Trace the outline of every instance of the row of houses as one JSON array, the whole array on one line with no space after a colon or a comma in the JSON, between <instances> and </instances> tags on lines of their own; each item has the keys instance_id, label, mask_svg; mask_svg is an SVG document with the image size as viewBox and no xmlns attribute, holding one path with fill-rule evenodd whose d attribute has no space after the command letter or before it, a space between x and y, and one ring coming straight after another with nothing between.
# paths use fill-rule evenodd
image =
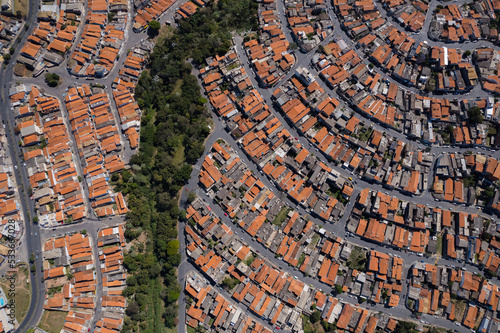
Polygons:
<instances>
[{"instance_id":1,"label":"row of houses","mask_svg":"<svg viewBox=\"0 0 500 333\"><path fill-rule=\"evenodd\" d=\"M51 226L63 223L82 220L88 214L76 165L78 161L71 150L70 141L70 134L67 130L62 112L61 102L55 97L43 94L37 86L17 85L10 90L10 97L16 120L16 130L20 135L24 158L25 167L29 178L32 198L36 205L39 223L44 226Z\"/></svg>"},{"instance_id":2,"label":"row of houses","mask_svg":"<svg viewBox=\"0 0 500 333\"><path fill-rule=\"evenodd\" d=\"M179 8L174 15L174 20L177 22L182 21L180 20L186 19L193 15L199 9L206 6L207 1L205 0L191 0L193 1L188 1L180 5Z\"/></svg>"},{"instance_id":3,"label":"row of houses","mask_svg":"<svg viewBox=\"0 0 500 333\"><path fill-rule=\"evenodd\" d=\"M374 332L376 328L394 330L396 322L388 323L389 318L379 313L380 317L370 311L344 303L311 285L307 285L267 260L246 244L223 222L208 209L206 204L198 196L188 209L189 225L186 226L187 250L190 259L206 278L222 286L240 306L244 306L251 313L274 327L295 332L302 330L302 315L310 316L315 310L321 312L321 318L331 324L336 323L337 327L347 331ZM346 291L357 297L374 302L386 303L389 308L399 304L402 284L403 261L399 258L390 256L379 252L362 250L332 235L323 234L322 238L317 244L314 235L307 251L314 259L319 275L327 290L336 283L342 292ZM193 327L200 325L212 331L222 330L231 331L239 325L223 321L232 314L211 314L201 310L208 305L196 298L200 290L196 294L189 290L189 285L185 291L195 300L188 299L187 324ZM347 260L354 258L352 252L356 257L364 253L365 266L361 265L361 271L347 267ZM296 237L309 237L309 231L297 229ZM309 259L308 255L298 266L306 266ZM296 229L295 223L291 229ZM200 281L206 280L200 277Z\"/></svg>"},{"instance_id":4,"label":"row of houses","mask_svg":"<svg viewBox=\"0 0 500 333\"><path fill-rule=\"evenodd\" d=\"M61 237L51 238L43 242L42 250L43 262L43 278L46 292L43 310L48 312L49 318L52 311L63 311L67 314L61 333L88 332L92 326L96 308L96 262L92 252L92 240L89 236L79 233Z\"/></svg>"},{"instance_id":5,"label":"row of houses","mask_svg":"<svg viewBox=\"0 0 500 333\"><path fill-rule=\"evenodd\" d=\"M93 210L98 217L124 214L128 211L122 193L113 193L109 182L111 174L122 170L126 167L122 155L123 147L117 122L111 110L111 103L108 95L103 88L86 85L70 87L65 97L65 103L71 128L80 157L83 179L86 183L88 191L88 196Z\"/></svg>"},{"instance_id":6,"label":"row of houses","mask_svg":"<svg viewBox=\"0 0 500 333\"><path fill-rule=\"evenodd\" d=\"M327 10L328 6L327 1L284 0L288 25L292 31L292 35L302 52L309 52L330 35L333 31L333 23Z\"/></svg>"},{"instance_id":7,"label":"row of houses","mask_svg":"<svg viewBox=\"0 0 500 333\"><path fill-rule=\"evenodd\" d=\"M500 288L482 277L462 269L453 267L420 263L415 263L409 270L408 304L411 309L419 313L430 314L460 323L467 328L479 332L499 332L499 323L496 319L499 304Z\"/></svg>"},{"instance_id":8,"label":"row of houses","mask_svg":"<svg viewBox=\"0 0 500 333\"><path fill-rule=\"evenodd\" d=\"M499 210L499 200L497 184L500 179L499 161L493 157L470 152L465 154L456 153L444 154L438 157L436 161L433 189L433 194L435 198L460 204L475 205L484 206L497 214ZM493 194L488 194L489 188L493 189Z\"/></svg>"},{"instance_id":9,"label":"row of houses","mask_svg":"<svg viewBox=\"0 0 500 333\"><path fill-rule=\"evenodd\" d=\"M119 58L119 54L122 49L122 44L125 39L125 30L127 25L128 9L128 2L124 0L90 0L86 9L85 22L79 44L75 48L67 67L70 73L77 76L94 77L103 77L109 73Z\"/></svg>"},{"instance_id":10,"label":"row of houses","mask_svg":"<svg viewBox=\"0 0 500 333\"><path fill-rule=\"evenodd\" d=\"M24 234L24 227L22 211L17 184L14 173L14 167L10 156L8 143L5 128L0 128L0 222L0 265L12 254L11 244L13 240L18 241ZM9 319L7 306L8 302L6 297L2 290L0 290L0 298L4 298L0 303L0 332L9 332L13 331L17 321L12 321ZM19 268L11 268L8 275L16 275Z\"/></svg>"},{"instance_id":11,"label":"row of houses","mask_svg":"<svg viewBox=\"0 0 500 333\"><path fill-rule=\"evenodd\" d=\"M469 59L463 59L463 53L460 49L435 46L431 47L422 42L417 44L413 36L394 27L391 23L380 18L372 21L370 27L363 22L362 18L365 13L360 13L360 17L353 21L343 21L343 25L369 60L376 66L396 80L410 87L416 87L422 90L433 91L444 93L464 93L474 88L478 83L477 74ZM362 26L365 30L359 30Z\"/></svg>"},{"instance_id":12,"label":"row of houses","mask_svg":"<svg viewBox=\"0 0 500 333\"><path fill-rule=\"evenodd\" d=\"M332 287L338 284L355 295L360 295L377 303L386 301L376 294L384 287L376 288L372 286L376 279L376 275L367 273L359 276L357 271L346 263L351 257L352 247L336 236L316 227L313 222L287 206L266 187L249 172L244 170L244 166L236 155L226 147L216 142L212 148L213 153L209 154L200 172L200 183L211 181L218 177L218 167L222 171L220 175L221 181L216 181L208 192L226 213L226 215L253 237L285 262L310 276L317 276L320 281ZM389 278L388 284L390 288L400 292L401 272L393 271L393 279ZM201 217L194 216L195 211L191 207L188 211L188 217L195 217L195 222L199 219L202 225L210 221L210 214ZM393 267L402 266L402 261L394 257ZM329 202L324 202L324 209L330 210L333 208ZM361 249L356 249L360 256L367 257ZM394 295L393 302L399 301L399 296ZM230 187L224 186L223 183L234 184ZM356 278L362 282L356 285ZM361 268L364 272L365 267L361 264ZM203 205L193 206L197 209ZM373 253L374 258L380 255ZM223 159L226 154L227 160Z\"/></svg>"},{"instance_id":13,"label":"row of houses","mask_svg":"<svg viewBox=\"0 0 500 333\"><path fill-rule=\"evenodd\" d=\"M450 143L465 146L473 146L494 147L497 143L497 135L493 129L497 124L497 118L500 108L500 104L491 97L479 99L450 99L424 96L405 89L395 82L390 82L380 74L370 69L353 50L340 47L346 43L340 40L331 43L324 47L322 51L313 57L314 69L319 72L319 77L328 84L326 90L331 97L338 97L353 109L371 120L391 128L425 144L445 145ZM484 122L471 122L469 112L472 107L479 107ZM493 72L495 67L488 62L485 57L484 64ZM306 75L311 75L311 71L306 70ZM496 63L494 59L490 59L492 63ZM304 81L305 85L311 83Z\"/></svg>"},{"instance_id":14,"label":"row of houses","mask_svg":"<svg viewBox=\"0 0 500 333\"><path fill-rule=\"evenodd\" d=\"M141 42L131 50L129 50L123 66L119 71L117 76L114 80L112 84L112 88L116 90L128 90L133 91L139 79L142 70L146 62L148 52L152 51L153 44L149 40L145 40Z\"/></svg>"},{"instance_id":15,"label":"row of houses","mask_svg":"<svg viewBox=\"0 0 500 333\"><path fill-rule=\"evenodd\" d=\"M19 33L22 31L24 20L13 16L7 15L0 15L0 54L4 55L8 53L10 54L10 49Z\"/></svg>"},{"instance_id":16,"label":"row of houses","mask_svg":"<svg viewBox=\"0 0 500 333\"><path fill-rule=\"evenodd\" d=\"M304 67L300 67L291 79L274 92L273 98L287 120L314 145L331 161L351 172L356 173L369 181L383 184L390 188L394 188L411 195L420 193L426 186L426 181L433 158L429 152L419 150L414 146L382 133L365 124L344 106L335 97L331 97L329 92L322 88L314 78L311 72Z\"/></svg>"},{"instance_id":17,"label":"row of houses","mask_svg":"<svg viewBox=\"0 0 500 333\"><path fill-rule=\"evenodd\" d=\"M413 32L417 32L421 30L425 21L426 16L428 8L428 4L423 1L400 1L382 0L381 2L383 6L389 15L393 17L395 21L399 23L405 29ZM370 2L365 2L362 4L370 9Z\"/></svg>"},{"instance_id":18,"label":"row of houses","mask_svg":"<svg viewBox=\"0 0 500 333\"><path fill-rule=\"evenodd\" d=\"M128 54L123 66L120 70L117 77L112 83L114 107L116 107L120 119L121 130L128 140L131 149L136 149L139 145L140 119L142 113L137 103L134 98L133 92L138 81L141 73L145 65L148 52L152 51L153 45L150 41L145 40L131 50Z\"/></svg>"},{"instance_id":19,"label":"row of houses","mask_svg":"<svg viewBox=\"0 0 500 333\"><path fill-rule=\"evenodd\" d=\"M22 219L17 182L14 176L14 166L10 157L8 144L5 127L0 130L0 178L0 234L8 237L8 232L5 230L7 223L11 220L15 221L16 228L16 233L20 231L20 227L18 224Z\"/></svg>"},{"instance_id":20,"label":"row of houses","mask_svg":"<svg viewBox=\"0 0 500 333\"><path fill-rule=\"evenodd\" d=\"M21 50L20 54L17 59L17 62L25 66L26 70L33 71L34 76L39 75L44 69L60 65L67 56L75 41L80 26L84 21L82 15L86 14L82 2L68 1L63 1L60 6L58 4L48 5L42 5L39 14L37 26L29 37L26 43Z\"/></svg>"},{"instance_id":21,"label":"row of houses","mask_svg":"<svg viewBox=\"0 0 500 333\"><path fill-rule=\"evenodd\" d=\"M491 93L496 94L500 94L500 86L499 73L496 67L500 60L500 52L494 49L490 48L482 48L474 50L474 54L479 72L483 89ZM496 103L490 106L491 111L491 115L497 123L498 121L498 104Z\"/></svg>"},{"instance_id":22,"label":"row of houses","mask_svg":"<svg viewBox=\"0 0 500 333\"><path fill-rule=\"evenodd\" d=\"M287 39L283 31L283 27L278 14L276 1L269 0L260 2L258 11L259 21L259 25L258 38L249 40L244 43L244 50L248 56L249 61L259 82L260 85L267 87L275 85L291 68L295 62L295 58L290 49L290 43Z\"/></svg>"},{"instance_id":23,"label":"row of houses","mask_svg":"<svg viewBox=\"0 0 500 333\"><path fill-rule=\"evenodd\" d=\"M150 21L154 20L158 20L160 16L168 10L175 2L175 0L145 0L138 2L138 0L134 1L136 15L134 21L133 28L135 32L139 32L147 28Z\"/></svg>"},{"instance_id":24,"label":"row of houses","mask_svg":"<svg viewBox=\"0 0 500 333\"><path fill-rule=\"evenodd\" d=\"M496 252L500 245L497 241L500 237L493 222L484 216L459 211L434 208L397 199L381 192L367 189L361 191L354 208L353 213L347 224L347 230L366 240L404 251L416 252L419 256L440 254L452 260L469 263L478 267L491 275L497 274L500 262Z\"/></svg>"},{"instance_id":25,"label":"row of houses","mask_svg":"<svg viewBox=\"0 0 500 333\"><path fill-rule=\"evenodd\" d=\"M348 199L352 192L352 185L348 184L347 178L324 164L305 147L302 147L298 141L290 135L278 118L272 114L261 95L254 89L245 85L248 78L241 65L227 72L223 59L219 60L220 65L211 65L207 70L203 69L201 76L210 101L220 116L224 116L227 120L227 128L246 154L257 164L261 173L266 176L288 195L291 200L298 204L302 204L323 219L331 222L342 212ZM221 92L222 83L234 83L235 94L240 96L239 101L233 101L229 91ZM235 57L234 53L230 52L225 59ZM211 67L218 70L210 70Z\"/></svg>"},{"instance_id":26,"label":"row of houses","mask_svg":"<svg viewBox=\"0 0 500 333\"><path fill-rule=\"evenodd\" d=\"M97 242L99 257L99 267L101 271L102 281L102 296L101 307L96 324L96 328L95 332L109 333L114 332L120 332L123 326L124 319L127 302L122 293L126 286L126 273L123 265L124 247L126 246L124 233L125 227L124 224L103 229L98 232Z\"/></svg>"},{"instance_id":27,"label":"row of houses","mask_svg":"<svg viewBox=\"0 0 500 333\"><path fill-rule=\"evenodd\" d=\"M185 292L187 296L189 307L186 312L186 324L192 328L201 327L209 330L206 332L217 332L220 330L227 332L247 332L249 331L259 333L270 333L273 331L266 327L248 315L246 311L220 294L217 289L209 285L202 276L195 272L189 272L186 276Z\"/></svg>"},{"instance_id":28,"label":"row of houses","mask_svg":"<svg viewBox=\"0 0 500 333\"><path fill-rule=\"evenodd\" d=\"M481 154L472 154L451 153L439 155L436 159L434 174L433 195L440 200L472 205L476 203L476 195L479 185L483 185L490 186L492 182L500 181L500 170L496 173L496 166L499 162L495 159ZM477 176L486 178L484 183L477 180Z\"/></svg>"},{"instance_id":29,"label":"row of houses","mask_svg":"<svg viewBox=\"0 0 500 333\"><path fill-rule=\"evenodd\" d=\"M495 15L493 11L500 8L489 8L491 3L488 1L477 1L466 6L463 4L452 4L437 8L433 15L428 34L429 38L436 40L455 43L485 39L494 42L498 41L498 28L495 24L494 21ZM494 7L497 4L493 2Z\"/></svg>"},{"instance_id":30,"label":"row of houses","mask_svg":"<svg viewBox=\"0 0 500 333\"><path fill-rule=\"evenodd\" d=\"M355 42L357 47L365 54L367 59L396 80L410 87L414 86L422 90L433 91L444 93L463 93L473 89L478 82L477 74L469 59L464 59L464 52L457 48L437 47L430 47L427 43L421 42L417 43L412 33L408 33L397 28L389 21L382 17L374 5L369 3L357 2L352 5L344 4L336 6L336 12L343 27Z\"/></svg>"}]
</instances>

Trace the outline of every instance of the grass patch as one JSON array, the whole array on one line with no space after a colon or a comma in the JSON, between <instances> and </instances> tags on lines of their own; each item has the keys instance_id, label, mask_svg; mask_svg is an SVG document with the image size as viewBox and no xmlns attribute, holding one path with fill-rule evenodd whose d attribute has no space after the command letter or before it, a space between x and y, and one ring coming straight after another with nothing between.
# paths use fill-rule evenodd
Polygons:
<instances>
[{"instance_id":1,"label":"grass patch","mask_svg":"<svg viewBox=\"0 0 500 333\"><path fill-rule=\"evenodd\" d=\"M288 213L291 209L289 207L285 206L280 210L280 211L275 218L272 223L275 225L280 226L282 225L286 218Z\"/></svg>"},{"instance_id":2,"label":"grass patch","mask_svg":"<svg viewBox=\"0 0 500 333\"><path fill-rule=\"evenodd\" d=\"M184 153L185 149L183 145L180 145L176 150L173 156L173 163L176 163L176 165L182 165L185 159L185 157Z\"/></svg>"},{"instance_id":3,"label":"grass patch","mask_svg":"<svg viewBox=\"0 0 500 333\"><path fill-rule=\"evenodd\" d=\"M192 326L187 326L187 333L196 333L196 332L195 328L191 327Z\"/></svg>"},{"instance_id":4,"label":"grass patch","mask_svg":"<svg viewBox=\"0 0 500 333\"><path fill-rule=\"evenodd\" d=\"M26 17L28 12L28 1L26 0L14 0L13 2L14 10L14 14L17 14L18 12L24 17Z\"/></svg>"},{"instance_id":5,"label":"grass patch","mask_svg":"<svg viewBox=\"0 0 500 333\"><path fill-rule=\"evenodd\" d=\"M62 286L57 286L59 287L54 287L49 289L48 291L48 295L51 296L52 296L57 293L60 293L62 288Z\"/></svg>"},{"instance_id":6,"label":"grass patch","mask_svg":"<svg viewBox=\"0 0 500 333\"><path fill-rule=\"evenodd\" d=\"M30 304L31 296L31 288L29 283L27 283L29 276L27 267L19 267L18 273L16 273L15 284L16 292L14 300L15 300L16 310L15 316L18 323L21 323L27 313ZM10 284L10 280L7 280L6 277L1 279L0 284L5 294L8 295L9 288Z\"/></svg>"},{"instance_id":7,"label":"grass patch","mask_svg":"<svg viewBox=\"0 0 500 333\"><path fill-rule=\"evenodd\" d=\"M250 254L245 260L245 264L249 266L253 263L254 259L255 259L253 255Z\"/></svg>"},{"instance_id":8,"label":"grass patch","mask_svg":"<svg viewBox=\"0 0 500 333\"><path fill-rule=\"evenodd\" d=\"M168 25L162 25L159 31L159 33L157 37L157 43L162 42L164 39L169 38L173 35L174 28Z\"/></svg>"},{"instance_id":9,"label":"grass patch","mask_svg":"<svg viewBox=\"0 0 500 333\"><path fill-rule=\"evenodd\" d=\"M230 277L226 277L222 282L222 286L226 288L227 290L231 290L239 284L240 282L238 279Z\"/></svg>"},{"instance_id":10,"label":"grass patch","mask_svg":"<svg viewBox=\"0 0 500 333\"><path fill-rule=\"evenodd\" d=\"M474 187L477 183L477 177L474 175L472 175L465 178L463 178L463 183L464 187Z\"/></svg>"},{"instance_id":11,"label":"grass patch","mask_svg":"<svg viewBox=\"0 0 500 333\"><path fill-rule=\"evenodd\" d=\"M51 311L45 310L39 325L40 328L49 333L59 333L62 329L68 312L60 311Z\"/></svg>"},{"instance_id":12,"label":"grass patch","mask_svg":"<svg viewBox=\"0 0 500 333\"><path fill-rule=\"evenodd\" d=\"M178 79L176 82L172 91L172 95L180 95L182 92L181 88L182 86L183 81L182 79Z\"/></svg>"},{"instance_id":13,"label":"grass patch","mask_svg":"<svg viewBox=\"0 0 500 333\"><path fill-rule=\"evenodd\" d=\"M307 246L309 247L307 248L314 249L318 243L320 239L320 235L316 233L315 233L313 237L312 238L311 243Z\"/></svg>"},{"instance_id":14,"label":"grass patch","mask_svg":"<svg viewBox=\"0 0 500 333\"><path fill-rule=\"evenodd\" d=\"M367 142L371 136L373 132L373 129L369 128L365 129L366 128L361 128L358 132L357 136L360 141Z\"/></svg>"},{"instance_id":15,"label":"grass patch","mask_svg":"<svg viewBox=\"0 0 500 333\"><path fill-rule=\"evenodd\" d=\"M306 257L304 253L302 253L299 258L298 261L297 267L299 267L304 263L305 259L305 257Z\"/></svg>"},{"instance_id":16,"label":"grass patch","mask_svg":"<svg viewBox=\"0 0 500 333\"><path fill-rule=\"evenodd\" d=\"M366 270L365 267L367 261L366 254L366 253L362 248L355 246L352 250L349 258L347 262L347 266L352 269L356 269L356 270L364 272Z\"/></svg>"},{"instance_id":17,"label":"grass patch","mask_svg":"<svg viewBox=\"0 0 500 333\"><path fill-rule=\"evenodd\" d=\"M436 245L436 254L440 257L442 254L442 247L443 245L442 236L440 235L437 236Z\"/></svg>"}]
</instances>

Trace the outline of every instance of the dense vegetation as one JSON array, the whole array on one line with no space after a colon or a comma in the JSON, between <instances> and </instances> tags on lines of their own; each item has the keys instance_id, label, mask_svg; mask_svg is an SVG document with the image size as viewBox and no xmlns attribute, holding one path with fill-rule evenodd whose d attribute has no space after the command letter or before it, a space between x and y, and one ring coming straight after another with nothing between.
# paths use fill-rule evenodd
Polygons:
<instances>
[{"instance_id":1,"label":"dense vegetation","mask_svg":"<svg viewBox=\"0 0 500 333\"><path fill-rule=\"evenodd\" d=\"M60 76L54 73L48 73L46 74L45 75L45 81L49 87L55 87L59 84L60 78Z\"/></svg>"},{"instance_id":2,"label":"dense vegetation","mask_svg":"<svg viewBox=\"0 0 500 333\"><path fill-rule=\"evenodd\" d=\"M194 164L204 150L203 143L209 132L209 114L203 104L207 101L201 96L196 77L191 75L192 66L185 60L191 59L195 65L203 63L205 58L217 54L225 54L231 45L230 31L255 28L257 4L251 0L219 0L217 4L212 3L206 8L200 10L188 20L181 23L178 29L168 36L159 38L151 55L147 71L142 74L136 89L136 98L143 112L141 123L141 140L139 153L131 158L131 170L126 170L112 178L117 190L128 196L128 204L130 211L127 216L126 238L133 241L131 249L124 259L124 263L130 274L124 294L130 299L123 332L163 332L177 324L177 301L181 287L177 284L176 269L180 262L179 243L177 239L177 219L184 214L178 207L178 192L189 178Z\"/></svg>"}]
</instances>

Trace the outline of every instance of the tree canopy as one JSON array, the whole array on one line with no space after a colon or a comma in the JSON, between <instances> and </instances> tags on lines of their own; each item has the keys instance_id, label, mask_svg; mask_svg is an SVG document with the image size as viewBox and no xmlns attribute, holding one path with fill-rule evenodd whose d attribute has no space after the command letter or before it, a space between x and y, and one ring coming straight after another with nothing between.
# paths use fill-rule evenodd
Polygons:
<instances>
[{"instance_id":1,"label":"tree canopy","mask_svg":"<svg viewBox=\"0 0 500 333\"><path fill-rule=\"evenodd\" d=\"M473 124L478 124L483 122L483 114L480 108L476 106L469 108L468 113L469 121Z\"/></svg>"},{"instance_id":2,"label":"tree canopy","mask_svg":"<svg viewBox=\"0 0 500 333\"><path fill-rule=\"evenodd\" d=\"M59 84L60 76L54 73L47 73L45 76L45 81L49 87L55 87Z\"/></svg>"},{"instance_id":3,"label":"tree canopy","mask_svg":"<svg viewBox=\"0 0 500 333\"><path fill-rule=\"evenodd\" d=\"M126 318L122 332L163 332L165 327L171 328L177 324L178 309L176 304L181 288L177 282L176 269L180 262L179 243L177 239L177 222L179 217L185 217L185 212L178 207L179 192L191 175L192 166L205 150L203 144L210 131L208 126L210 115L204 105L207 101L201 94L197 78L191 74L193 69L188 59L195 65L203 64L207 57L227 52L231 44L231 30L248 30L257 25L257 4L250 0L220 0L199 10L187 20L181 22L179 27L166 37L159 37L151 54L146 70L142 73L135 92L135 97L142 111L140 145L139 152L130 159L131 169L122 171L120 175L112 178L112 184L128 198L127 226L125 235L129 241L146 232L146 242L137 242L124 258L124 264L134 279L128 279L124 294L130 298Z\"/></svg>"},{"instance_id":4,"label":"tree canopy","mask_svg":"<svg viewBox=\"0 0 500 333\"><path fill-rule=\"evenodd\" d=\"M158 33L161 27L161 23L155 20L151 20L148 25L148 34L152 36L156 36Z\"/></svg>"}]
</instances>

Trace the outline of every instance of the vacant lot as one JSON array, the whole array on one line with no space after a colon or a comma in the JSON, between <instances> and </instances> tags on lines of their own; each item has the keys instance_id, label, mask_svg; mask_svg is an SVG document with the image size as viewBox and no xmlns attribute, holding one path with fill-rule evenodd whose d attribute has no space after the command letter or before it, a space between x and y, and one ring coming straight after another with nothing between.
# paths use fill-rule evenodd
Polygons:
<instances>
[{"instance_id":1,"label":"vacant lot","mask_svg":"<svg viewBox=\"0 0 500 333\"><path fill-rule=\"evenodd\" d=\"M459 300L451 299L452 303L455 303L455 320L461 322L462 322L464 317L465 311L467 307L467 302L463 300Z\"/></svg>"},{"instance_id":2,"label":"vacant lot","mask_svg":"<svg viewBox=\"0 0 500 333\"><path fill-rule=\"evenodd\" d=\"M27 69L23 64L17 63L16 63L13 70L15 75L17 76L24 77L33 77L33 72Z\"/></svg>"},{"instance_id":3,"label":"vacant lot","mask_svg":"<svg viewBox=\"0 0 500 333\"><path fill-rule=\"evenodd\" d=\"M63 327L66 317L68 313L63 311L45 311L40 322L39 327L49 333L59 333Z\"/></svg>"},{"instance_id":4,"label":"vacant lot","mask_svg":"<svg viewBox=\"0 0 500 333\"><path fill-rule=\"evenodd\" d=\"M16 308L15 316L18 323L21 323L27 313L29 306L31 298L31 286L27 281L29 276L28 273L28 268L23 266L24 267L19 267L19 271L15 276L15 285L16 293L14 298L15 302ZM4 291L5 295L8 295L10 283L5 277L0 280L0 285Z\"/></svg>"},{"instance_id":5,"label":"vacant lot","mask_svg":"<svg viewBox=\"0 0 500 333\"><path fill-rule=\"evenodd\" d=\"M352 250L348 261L347 262L348 267L359 271L365 271L365 267L367 259L366 256L366 251L359 247L355 246Z\"/></svg>"},{"instance_id":6,"label":"vacant lot","mask_svg":"<svg viewBox=\"0 0 500 333\"><path fill-rule=\"evenodd\" d=\"M26 0L14 0L14 13L17 14L19 14L18 13L24 17L26 17L28 12L28 1Z\"/></svg>"},{"instance_id":7,"label":"vacant lot","mask_svg":"<svg viewBox=\"0 0 500 333\"><path fill-rule=\"evenodd\" d=\"M273 221L272 223L275 225L280 226L281 226L284 221L286 220L287 216L287 215L290 210L287 206L284 206L280 211Z\"/></svg>"}]
</instances>

